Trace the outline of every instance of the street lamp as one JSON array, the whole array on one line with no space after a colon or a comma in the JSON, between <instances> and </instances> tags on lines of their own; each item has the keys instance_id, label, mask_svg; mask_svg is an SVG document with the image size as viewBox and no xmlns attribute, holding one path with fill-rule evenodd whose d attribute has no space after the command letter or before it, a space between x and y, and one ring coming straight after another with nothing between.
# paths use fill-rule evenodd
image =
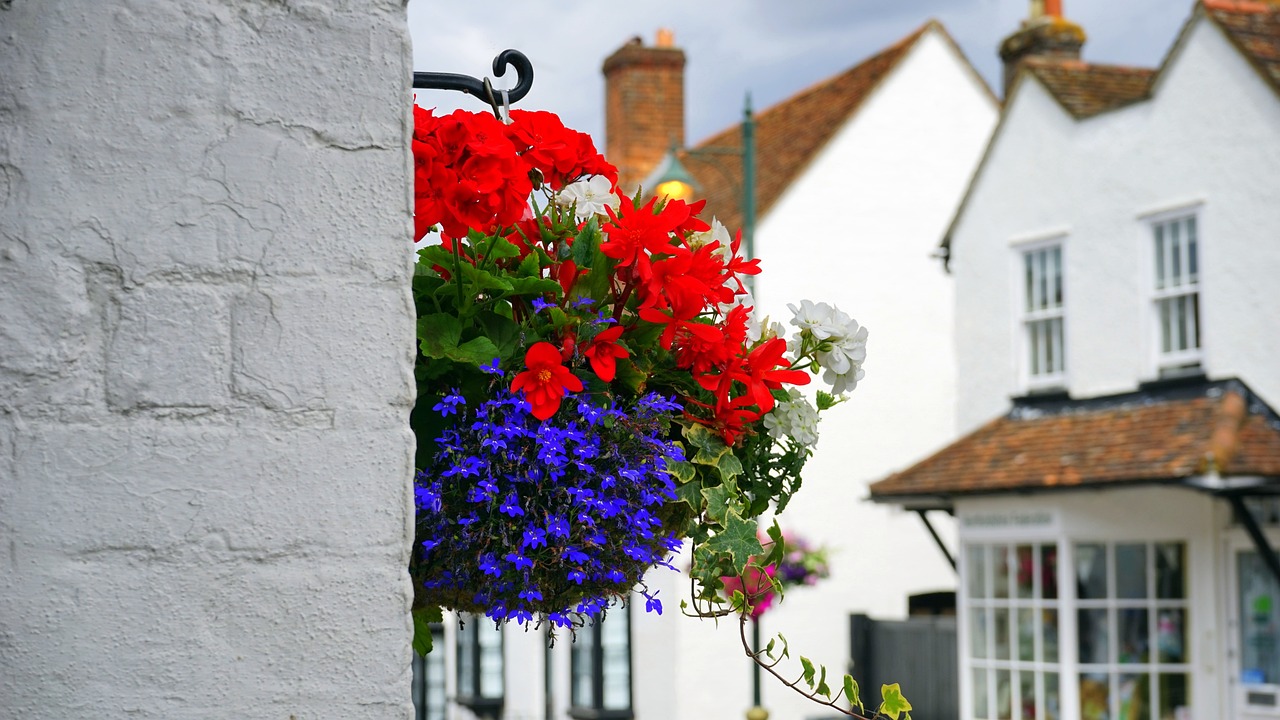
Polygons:
<instances>
[{"instance_id":1,"label":"street lamp","mask_svg":"<svg viewBox=\"0 0 1280 720\"><path fill-rule=\"evenodd\" d=\"M755 257L754 232L756 218L755 197L755 161L754 122L749 92L745 98L741 131L742 145L740 149L712 147L682 150L685 157L700 158L714 156L735 156L741 158L742 170L741 183L735 182L719 165L712 163L733 186L740 191L740 207L742 214L742 225L743 249L745 259L749 260ZM678 148L673 147L659 166L656 180L652 183L656 193L674 199L687 200L692 197L697 189L697 184L679 159ZM748 277L748 285L752 284Z\"/></svg>"}]
</instances>

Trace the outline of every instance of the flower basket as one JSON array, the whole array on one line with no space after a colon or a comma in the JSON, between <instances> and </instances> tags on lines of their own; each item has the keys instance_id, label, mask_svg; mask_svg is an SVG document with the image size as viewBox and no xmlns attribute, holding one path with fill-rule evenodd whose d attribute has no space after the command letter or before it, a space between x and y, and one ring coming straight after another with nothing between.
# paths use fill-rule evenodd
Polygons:
<instances>
[{"instance_id":1,"label":"flower basket","mask_svg":"<svg viewBox=\"0 0 1280 720\"><path fill-rule=\"evenodd\" d=\"M497 621L543 621L570 626L588 621L637 588L650 610L661 612L661 601L643 585L644 574L688 541L702 599L716 599L723 576L740 575L753 555L763 554L755 520L766 511L780 512L800 483L800 471L816 438L816 418L860 379L867 331L835 308L806 301L795 311L796 332L788 343L780 325L767 326L755 319L744 279L760 272L759 261L740 255L740 241L714 220L702 219L703 203L619 195L616 170L599 155L589 137L566 128L551 113L512 111L510 124L463 111L440 117L415 107L416 234L423 241L413 283L418 320L418 402L411 421L418 438L417 541L410 569L417 589L415 607L438 606L484 614ZM799 390L819 371L836 393L817 392L816 407Z\"/></svg>"}]
</instances>

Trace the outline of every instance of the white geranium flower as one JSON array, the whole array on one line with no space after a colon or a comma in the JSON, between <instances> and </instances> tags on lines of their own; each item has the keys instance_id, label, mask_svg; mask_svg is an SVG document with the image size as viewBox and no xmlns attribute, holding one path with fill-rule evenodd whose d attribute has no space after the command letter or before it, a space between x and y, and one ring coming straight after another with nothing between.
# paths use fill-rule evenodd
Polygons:
<instances>
[{"instance_id":1,"label":"white geranium flower","mask_svg":"<svg viewBox=\"0 0 1280 720\"><path fill-rule=\"evenodd\" d=\"M789 436L802 445L808 447L815 445L818 439L817 423L819 419L817 410L797 389L788 389L788 401L778 403L772 411L765 416L763 421L771 436L777 439Z\"/></svg>"},{"instance_id":2,"label":"white geranium flower","mask_svg":"<svg viewBox=\"0 0 1280 720\"><path fill-rule=\"evenodd\" d=\"M604 215L606 205L617 211L619 199L612 191L610 181L603 176L597 175L586 180L582 180L565 186L556 197L556 203L562 207L576 206L575 213L578 218L585 219L595 215Z\"/></svg>"},{"instance_id":3,"label":"white geranium flower","mask_svg":"<svg viewBox=\"0 0 1280 720\"><path fill-rule=\"evenodd\" d=\"M688 243L690 247L695 248L718 241L719 246L714 252L727 262L731 257L731 246L732 238L727 228L713 216L709 230L692 234L689 238Z\"/></svg>"},{"instance_id":4,"label":"white geranium flower","mask_svg":"<svg viewBox=\"0 0 1280 720\"><path fill-rule=\"evenodd\" d=\"M824 369L823 380L832 386L832 394L838 395L856 388L857 382L865 376L862 366L866 356L867 329L846 316L842 334L832 336L822 343L817 353L817 360Z\"/></svg>"},{"instance_id":5,"label":"white geranium flower","mask_svg":"<svg viewBox=\"0 0 1280 720\"><path fill-rule=\"evenodd\" d=\"M825 303L814 303L808 300L803 300L799 308L792 304L788 304L788 309L792 311L793 317L790 322L793 325L799 327L802 334L807 331L814 337L820 340L824 340L842 331L836 320L836 315L839 311Z\"/></svg>"}]
</instances>

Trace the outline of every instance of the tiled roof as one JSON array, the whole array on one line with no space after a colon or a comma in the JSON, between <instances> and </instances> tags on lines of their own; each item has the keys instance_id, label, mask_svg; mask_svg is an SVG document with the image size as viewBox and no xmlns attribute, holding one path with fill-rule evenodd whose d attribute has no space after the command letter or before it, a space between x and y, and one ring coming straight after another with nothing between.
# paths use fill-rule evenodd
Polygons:
<instances>
[{"instance_id":1,"label":"tiled roof","mask_svg":"<svg viewBox=\"0 0 1280 720\"><path fill-rule=\"evenodd\" d=\"M1280 2L1255 0L1204 0L1202 4L1208 16L1217 22L1237 49L1248 59L1276 91L1280 93Z\"/></svg>"},{"instance_id":2,"label":"tiled roof","mask_svg":"<svg viewBox=\"0 0 1280 720\"><path fill-rule=\"evenodd\" d=\"M926 30L934 26L945 35L940 24L930 21L907 37L848 70L810 87L783 101L755 114L756 217L764 216L789 186L802 172ZM733 231L741 227L742 164L737 153L741 151L741 125L737 124L696 145L692 154L682 153L679 158L699 185L699 195L709 201L704 217L715 216Z\"/></svg>"},{"instance_id":3,"label":"tiled roof","mask_svg":"<svg viewBox=\"0 0 1280 720\"><path fill-rule=\"evenodd\" d=\"M1044 58L1028 58L1023 61L1026 70L1040 80L1064 108L1076 118L1085 118L1147 98L1156 71L1152 69L1087 63L1082 61Z\"/></svg>"},{"instance_id":4,"label":"tiled roof","mask_svg":"<svg viewBox=\"0 0 1280 720\"><path fill-rule=\"evenodd\" d=\"M1064 399L1018 403L1009 414L993 421L910 468L871 485L871 498L883 501L907 500L912 497L935 497L1139 483L1177 482L1204 475L1214 468L1221 477L1250 476L1280 478L1280 419L1239 380L1209 381L1186 384L1156 384L1139 392L1082 400Z\"/></svg>"}]
</instances>

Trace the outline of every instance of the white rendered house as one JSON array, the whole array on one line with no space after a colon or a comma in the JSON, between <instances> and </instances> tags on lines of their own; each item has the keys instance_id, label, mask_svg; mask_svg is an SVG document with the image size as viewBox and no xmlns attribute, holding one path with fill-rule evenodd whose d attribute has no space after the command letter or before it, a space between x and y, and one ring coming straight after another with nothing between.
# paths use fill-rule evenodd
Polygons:
<instances>
[{"instance_id":1,"label":"white rendered house","mask_svg":"<svg viewBox=\"0 0 1280 720\"><path fill-rule=\"evenodd\" d=\"M1275 504L1280 485L1280 289L1280 84L1280 3L1205 0L1196 3L1160 68L1151 70L1084 63L1078 58L1083 32L1053 12L1034 17L1004 45L1011 86L1001 120L943 244L955 282L960 441L873 486L873 498L906 508L952 509L959 521L961 588L959 595L962 718L1110 719L1273 718L1280 715L1280 529Z\"/></svg>"}]
</instances>

